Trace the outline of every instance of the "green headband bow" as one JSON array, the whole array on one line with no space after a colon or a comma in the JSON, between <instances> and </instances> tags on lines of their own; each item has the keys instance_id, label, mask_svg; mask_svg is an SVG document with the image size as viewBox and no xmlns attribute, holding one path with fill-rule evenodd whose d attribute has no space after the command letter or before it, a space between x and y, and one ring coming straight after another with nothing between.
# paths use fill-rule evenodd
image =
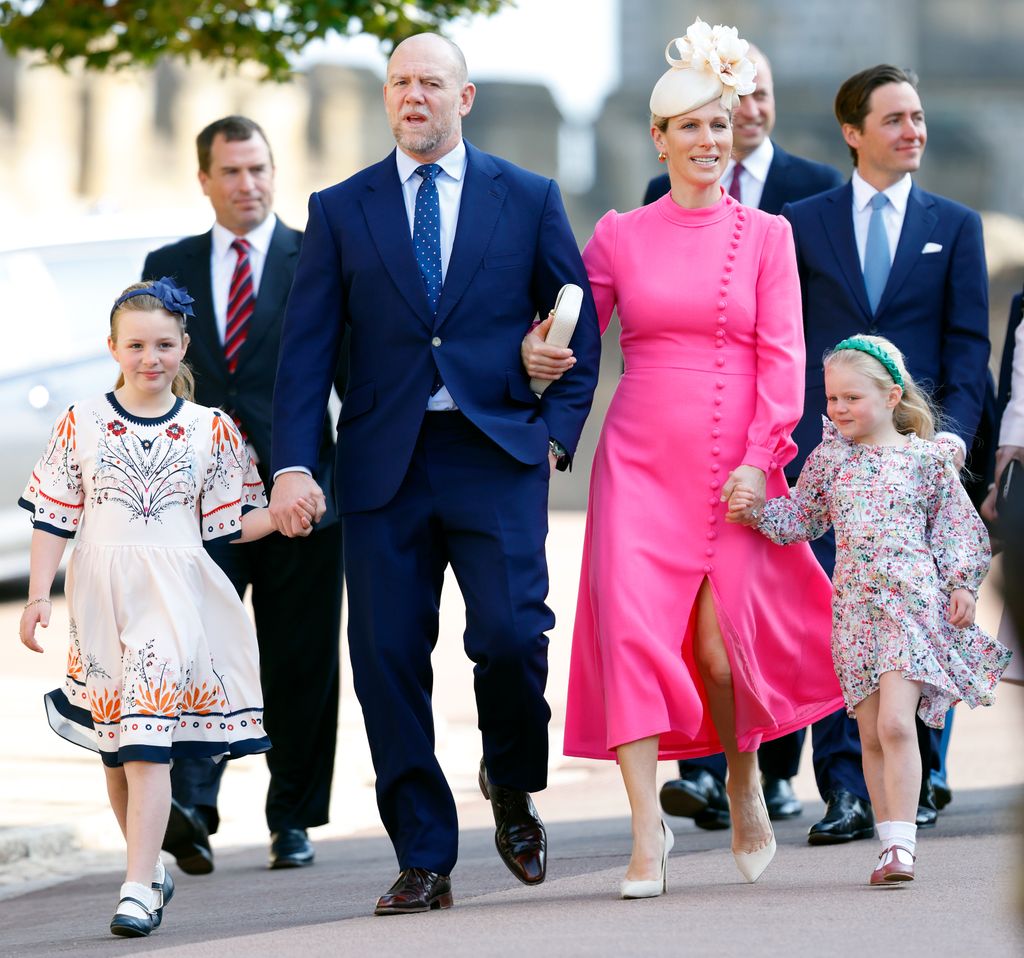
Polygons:
<instances>
[{"instance_id":1,"label":"green headband bow","mask_svg":"<svg viewBox=\"0 0 1024 958\"><path fill-rule=\"evenodd\" d=\"M887 352L875 343L856 337L852 337L843 340L833 348L832 353L842 350L858 350L876 358L886 369L897 386L904 387L904 380L897 364Z\"/></svg>"}]
</instances>

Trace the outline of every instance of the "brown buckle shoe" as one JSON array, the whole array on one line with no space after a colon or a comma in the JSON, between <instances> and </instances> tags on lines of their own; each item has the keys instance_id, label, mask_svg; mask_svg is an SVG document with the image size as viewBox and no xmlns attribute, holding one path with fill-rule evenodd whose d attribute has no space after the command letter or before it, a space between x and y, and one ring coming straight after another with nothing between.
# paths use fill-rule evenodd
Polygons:
<instances>
[{"instance_id":1,"label":"brown buckle shoe","mask_svg":"<svg viewBox=\"0 0 1024 958\"><path fill-rule=\"evenodd\" d=\"M879 863L872 872L869 882L871 886L884 885L890 885L914 880L915 874L914 870L916 859L904 846L897 844L892 844L879 855ZM911 859L910 863L901 862L897 854L897 850L909 855Z\"/></svg>"},{"instance_id":2,"label":"brown buckle shoe","mask_svg":"<svg viewBox=\"0 0 1024 958\"><path fill-rule=\"evenodd\" d=\"M438 909L450 908L453 904L450 876L438 874L422 868L409 868L402 871L398 878L388 891L378 899L374 914L380 916L415 913Z\"/></svg>"}]
</instances>

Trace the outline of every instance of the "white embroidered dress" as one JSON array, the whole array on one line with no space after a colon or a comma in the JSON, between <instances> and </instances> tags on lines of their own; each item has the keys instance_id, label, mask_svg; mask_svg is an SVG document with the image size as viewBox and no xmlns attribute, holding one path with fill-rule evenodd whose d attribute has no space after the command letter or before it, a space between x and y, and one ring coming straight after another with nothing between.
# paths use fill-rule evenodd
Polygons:
<instances>
[{"instance_id":1,"label":"white embroidered dress","mask_svg":"<svg viewBox=\"0 0 1024 958\"><path fill-rule=\"evenodd\" d=\"M19 502L33 514L34 528L75 540L64 586L72 624L65 685L45 697L49 723L61 737L99 752L105 764L115 766L131 760L166 762L173 757L233 757L267 750L271 745L264 731L257 642L254 627L228 578L205 552L202 540L240 536L242 513L267 504L263 486L236 426L225 413L178 399L167 415L149 420L130 415L112 394L72 405L60 418Z\"/></svg>"}]
</instances>

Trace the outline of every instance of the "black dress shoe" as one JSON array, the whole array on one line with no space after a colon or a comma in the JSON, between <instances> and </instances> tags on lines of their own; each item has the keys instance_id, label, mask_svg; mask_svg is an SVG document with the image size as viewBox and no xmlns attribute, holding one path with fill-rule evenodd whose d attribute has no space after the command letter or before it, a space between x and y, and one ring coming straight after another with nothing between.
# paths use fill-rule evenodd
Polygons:
<instances>
[{"instance_id":1,"label":"black dress shoe","mask_svg":"<svg viewBox=\"0 0 1024 958\"><path fill-rule=\"evenodd\" d=\"M873 814L869 803L844 790L839 790L828 795L825 817L810 827L807 841L812 845L821 845L836 844L872 837L874 822Z\"/></svg>"},{"instance_id":2,"label":"black dress shoe","mask_svg":"<svg viewBox=\"0 0 1024 958\"><path fill-rule=\"evenodd\" d=\"M268 868L273 869L295 868L310 865L314 862L315 855L313 847L305 829L289 828L272 833Z\"/></svg>"},{"instance_id":3,"label":"black dress shoe","mask_svg":"<svg viewBox=\"0 0 1024 958\"><path fill-rule=\"evenodd\" d=\"M683 777L665 782L661 789L659 798L662 809L669 815L693 818L698 827L710 830L730 828L728 797L723 783L705 769L691 769Z\"/></svg>"},{"instance_id":4,"label":"black dress shoe","mask_svg":"<svg viewBox=\"0 0 1024 958\"><path fill-rule=\"evenodd\" d=\"M495 844L500 857L515 877L525 884L532 885L543 882L546 875L546 831L528 792L495 785L489 780L483 760L481 760L478 781L483 796L490 801L496 825Z\"/></svg>"},{"instance_id":5,"label":"black dress shoe","mask_svg":"<svg viewBox=\"0 0 1024 958\"><path fill-rule=\"evenodd\" d=\"M402 871L398 878L388 891L378 899L374 914L380 916L425 912L434 909L445 909L453 906L450 877L420 868L410 868Z\"/></svg>"},{"instance_id":6,"label":"black dress shoe","mask_svg":"<svg viewBox=\"0 0 1024 958\"><path fill-rule=\"evenodd\" d=\"M183 805L172 798L169 819L161 847L176 859L178 867L184 872L191 875L210 874L214 869L213 854L210 845L206 824L196 810Z\"/></svg>"},{"instance_id":7,"label":"black dress shoe","mask_svg":"<svg viewBox=\"0 0 1024 958\"><path fill-rule=\"evenodd\" d=\"M946 807L952 800L952 795L951 790L947 784L935 784L933 781L932 786L936 808L940 811Z\"/></svg>"},{"instance_id":8,"label":"black dress shoe","mask_svg":"<svg viewBox=\"0 0 1024 958\"><path fill-rule=\"evenodd\" d=\"M938 811L935 793L930 780L925 779L922 784L917 811L915 818L915 823L919 829L934 828L937 822Z\"/></svg>"},{"instance_id":9,"label":"black dress shoe","mask_svg":"<svg viewBox=\"0 0 1024 958\"><path fill-rule=\"evenodd\" d=\"M793 791L790 780L782 778L763 777L763 792L768 815L771 820L785 820L795 818L802 814L803 809L801 803Z\"/></svg>"}]
</instances>

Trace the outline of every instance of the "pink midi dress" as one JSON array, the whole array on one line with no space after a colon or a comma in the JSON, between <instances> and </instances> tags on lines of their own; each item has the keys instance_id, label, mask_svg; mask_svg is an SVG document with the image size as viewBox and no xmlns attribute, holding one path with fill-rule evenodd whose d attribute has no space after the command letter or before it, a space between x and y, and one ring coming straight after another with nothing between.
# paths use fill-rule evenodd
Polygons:
<instances>
[{"instance_id":1,"label":"pink midi dress","mask_svg":"<svg viewBox=\"0 0 1024 958\"><path fill-rule=\"evenodd\" d=\"M592 474L580 586L571 657L564 749L567 755L614 760L616 746L658 735L660 759L696 757L722 751L693 654L695 599L707 579L732 670L738 745L744 751L808 725L844 704L830 655L831 585L807 545L780 547L748 528L725 523L726 507L719 496L731 469L745 463L765 470L768 497L787 494L782 468L796 453L790 434L803 408L804 354L799 286L791 230L785 219L742 206L726 195L709 208L683 209L668 196L624 215L611 211L600 220L583 254L603 331L617 306L625 368L602 429Z\"/></svg>"}]
</instances>

